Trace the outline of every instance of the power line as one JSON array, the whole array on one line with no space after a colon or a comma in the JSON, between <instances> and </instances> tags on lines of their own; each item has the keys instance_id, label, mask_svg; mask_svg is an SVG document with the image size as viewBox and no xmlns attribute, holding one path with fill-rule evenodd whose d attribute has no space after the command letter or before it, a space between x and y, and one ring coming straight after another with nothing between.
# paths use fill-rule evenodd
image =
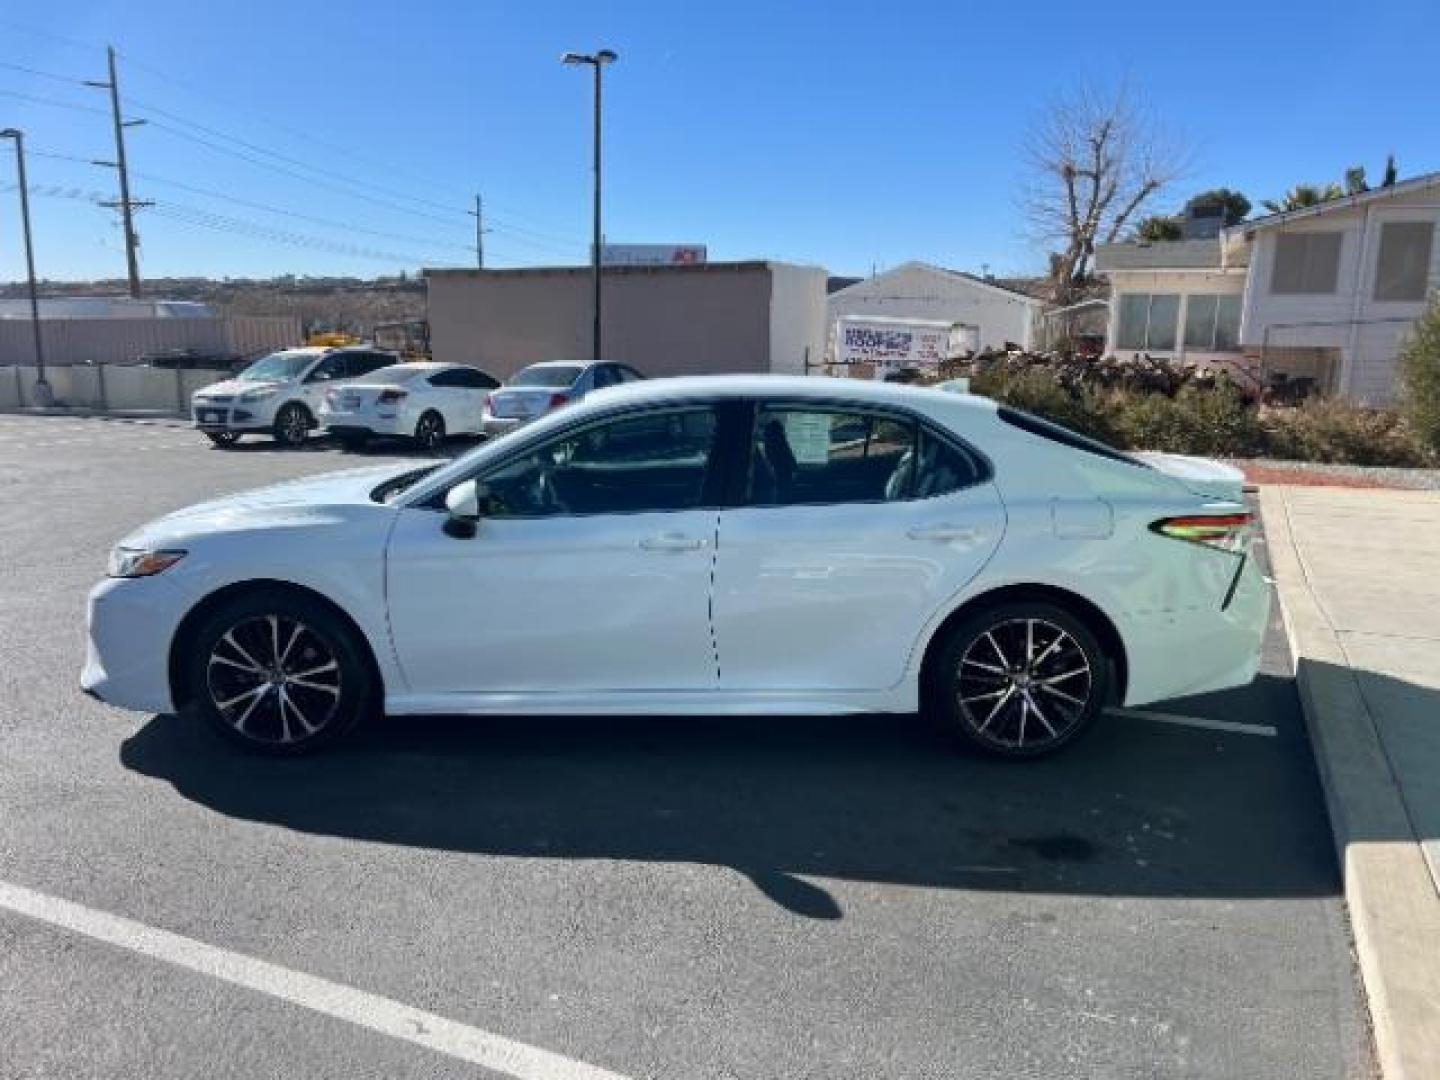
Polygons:
<instances>
[{"instance_id":1,"label":"power line","mask_svg":"<svg viewBox=\"0 0 1440 1080\"><path fill-rule=\"evenodd\" d=\"M45 71L9 62L0 61L0 68L74 85L83 85L83 80L78 78Z\"/></svg>"},{"instance_id":2,"label":"power line","mask_svg":"<svg viewBox=\"0 0 1440 1080\"><path fill-rule=\"evenodd\" d=\"M0 95L40 105L99 115L108 115L108 111L96 107L78 104L39 95L34 95L12 90L0 89Z\"/></svg>"}]
</instances>

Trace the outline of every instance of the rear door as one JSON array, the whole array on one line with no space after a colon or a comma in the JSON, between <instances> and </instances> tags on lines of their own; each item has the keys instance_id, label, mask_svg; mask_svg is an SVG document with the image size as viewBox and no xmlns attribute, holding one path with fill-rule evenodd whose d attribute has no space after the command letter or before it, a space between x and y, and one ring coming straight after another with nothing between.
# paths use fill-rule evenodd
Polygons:
<instances>
[{"instance_id":1,"label":"rear door","mask_svg":"<svg viewBox=\"0 0 1440 1080\"><path fill-rule=\"evenodd\" d=\"M722 512L715 575L714 620L722 690L877 690L898 684L924 624L980 571L1003 535L1005 516L984 457L908 414L857 406L773 402L756 407L752 419L748 472L737 507Z\"/></svg>"}]
</instances>

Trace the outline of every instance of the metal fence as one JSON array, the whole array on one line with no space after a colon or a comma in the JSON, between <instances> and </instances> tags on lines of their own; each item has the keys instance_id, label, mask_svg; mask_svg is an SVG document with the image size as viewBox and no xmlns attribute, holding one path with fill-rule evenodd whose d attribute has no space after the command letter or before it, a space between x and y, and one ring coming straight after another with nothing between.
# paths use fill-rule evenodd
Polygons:
<instances>
[{"instance_id":1,"label":"metal fence","mask_svg":"<svg viewBox=\"0 0 1440 1080\"><path fill-rule=\"evenodd\" d=\"M97 364L118 365L133 364L146 354L184 350L211 355L247 357L302 343L302 330L299 317L236 316L220 318L57 319L41 319L41 330L47 368ZM0 365L27 365L34 362L33 330L29 319L0 319Z\"/></svg>"}]
</instances>

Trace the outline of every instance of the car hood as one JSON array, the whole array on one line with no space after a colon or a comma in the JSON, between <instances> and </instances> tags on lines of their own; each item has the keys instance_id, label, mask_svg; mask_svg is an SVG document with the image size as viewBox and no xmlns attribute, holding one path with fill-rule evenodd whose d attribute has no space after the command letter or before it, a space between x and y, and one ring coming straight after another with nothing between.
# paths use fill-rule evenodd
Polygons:
<instances>
[{"instance_id":1,"label":"car hood","mask_svg":"<svg viewBox=\"0 0 1440 1080\"><path fill-rule=\"evenodd\" d=\"M1239 468L1208 458L1156 452L1137 452L1130 455L1160 472L1178 481L1191 491L1208 497L1238 502L1243 501L1244 473Z\"/></svg>"},{"instance_id":2,"label":"car hood","mask_svg":"<svg viewBox=\"0 0 1440 1080\"><path fill-rule=\"evenodd\" d=\"M331 473L286 482L192 505L146 524L123 539L120 546L139 548L163 547L213 533L227 533L285 524L314 524L337 521L358 509L388 510L371 498L371 492L384 481L418 468L413 462L391 464Z\"/></svg>"},{"instance_id":3,"label":"car hood","mask_svg":"<svg viewBox=\"0 0 1440 1080\"><path fill-rule=\"evenodd\" d=\"M233 395L257 389L266 390L276 389L286 384L285 380L250 380L230 379L202 387L195 394L204 396L229 394Z\"/></svg>"}]
</instances>

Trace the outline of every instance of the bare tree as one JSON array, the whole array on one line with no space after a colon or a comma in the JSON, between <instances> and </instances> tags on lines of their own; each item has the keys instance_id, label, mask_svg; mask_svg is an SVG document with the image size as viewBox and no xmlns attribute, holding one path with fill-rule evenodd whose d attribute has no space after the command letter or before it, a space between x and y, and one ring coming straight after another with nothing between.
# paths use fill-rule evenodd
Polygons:
<instances>
[{"instance_id":1,"label":"bare tree","mask_svg":"<svg viewBox=\"0 0 1440 1080\"><path fill-rule=\"evenodd\" d=\"M1030 132L1024 147L1030 179L1022 194L1022 207L1035 237L1051 247L1052 298L1059 304L1070 303L1090 273L1096 243L1113 243L1140 209L1184 175L1188 152L1161 134L1146 114L1134 105L1127 90L1082 87L1055 98Z\"/></svg>"}]
</instances>

